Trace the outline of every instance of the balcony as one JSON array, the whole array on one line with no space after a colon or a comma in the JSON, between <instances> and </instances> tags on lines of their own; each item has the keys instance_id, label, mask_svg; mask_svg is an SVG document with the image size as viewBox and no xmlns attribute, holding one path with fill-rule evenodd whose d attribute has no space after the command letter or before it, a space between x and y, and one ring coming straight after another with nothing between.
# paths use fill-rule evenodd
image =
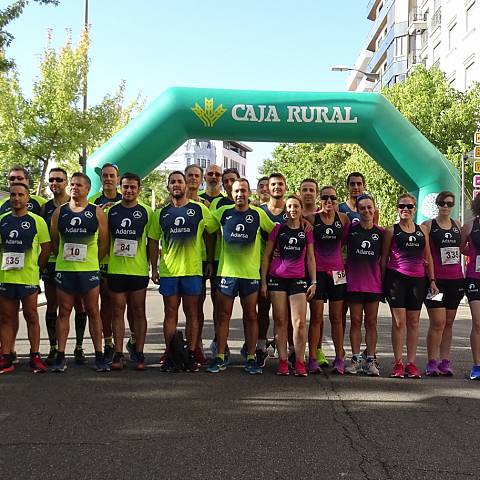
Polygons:
<instances>
[{"instance_id":1,"label":"balcony","mask_svg":"<svg viewBox=\"0 0 480 480\"><path fill-rule=\"evenodd\" d=\"M421 64L425 65L426 63L424 59L422 59L420 54L420 50L412 50L408 55L407 63L407 67L408 71L409 71L416 66Z\"/></svg>"},{"instance_id":2,"label":"balcony","mask_svg":"<svg viewBox=\"0 0 480 480\"><path fill-rule=\"evenodd\" d=\"M409 35L419 34L427 29L427 23L424 12L419 8L412 8L409 13L409 29L408 31Z\"/></svg>"},{"instance_id":3,"label":"balcony","mask_svg":"<svg viewBox=\"0 0 480 480\"><path fill-rule=\"evenodd\" d=\"M431 22L431 27L432 33L441 23L441 7L439 7L435 12L432 17Z\"/></svg>"},{"instance_id":4,"label":"balcony","mask_svg":"<svg viewBox=\"0 0 480 480\"><path fill-rule=\"evenodd\" d=\"M424 30L421 35L421 48L422 50L426 48L428 45L429 37L428 30Z\"/></svg>"}]
</instances>

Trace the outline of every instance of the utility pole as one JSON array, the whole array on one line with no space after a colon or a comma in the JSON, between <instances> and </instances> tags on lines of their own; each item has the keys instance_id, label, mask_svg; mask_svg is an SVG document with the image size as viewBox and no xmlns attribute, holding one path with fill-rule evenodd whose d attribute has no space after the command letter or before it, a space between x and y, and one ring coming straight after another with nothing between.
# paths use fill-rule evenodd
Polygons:
<instances>
[{"instance_id":1,"label":"utility pole","mask_svg":"<svg viewBox=\"0 0 480 480\"><path fill-rule=\"evenodd\" d=\"M80 162L83 174L86 173L86 166L87 154L86 145L82 145L82 150ZM84 0L84 32L87 33L89 28L88 20L88 16L89 0ZM83 96L83 112L85 113L87 110L87 97L88 81L85 77L85 82Z\"/></svg>"}]
</instances>

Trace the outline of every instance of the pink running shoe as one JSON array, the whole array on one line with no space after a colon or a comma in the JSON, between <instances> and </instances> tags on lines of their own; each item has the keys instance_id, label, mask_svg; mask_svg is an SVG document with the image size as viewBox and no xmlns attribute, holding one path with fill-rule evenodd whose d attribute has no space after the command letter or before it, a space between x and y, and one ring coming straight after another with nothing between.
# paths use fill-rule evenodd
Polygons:
<instances>
[{"instance_id":1,"label":"pink running shoe","mask_svg":"<svg viewBox=\"0 0 480 480\"><path fill-rule=\"evenodd\" d=\"M438 376L440 373L438 369L438 364L436 360L434 359L430 359L432 360L429 360L426 367L425 374L427 376Z\"/></svg>"},{"instance_id":2,"label":"pink running shoe","mask_svg":"<svg viewBox=\"0 0 480 480\"><path fill-rule=\"evenodd\" d=\"M399 361L394 363L390 377L395 378L404 378L404 366L402 361L401 360Z\"/></svg>"},{"instance_id":3,"label":"pink running shoe","mask_svg":"<svg viewBox=\"0 0 480 480\"><path fill-rule=\"evenodd\" d=\"M445 376L452 376L455 374L454 373L450 366L450 361L447 359L443 359L438 365L438 370L440 375Z\"/></svg>"},{"instance_id":4,"label":"pink running shoe","mask_svg":"<svg viewBox=\"0 0 480 480\"><path fill-rule=\"evenodd\" d=\"M308 372L311 374L317 374L321 373L321 369L316 359L317 358L309 357L308 364Z\"/></svg>"},{"instance_id":5,"label":"pink running shoe","mask_svg":"<svg viewBox=\"0 0 480 480\"><path fill-rule=\"evenodd\" d=\"M408 363L405 368L405 374L406 374L408 378L416 379L420 379L421 377L420 371L414 363Z\"/></svg>"},{"instance_id":6,"label":"pink running shoe","mask_svg":"<svg viewBox=\"0 0 480 480\"><path fill-rule=\"evenodd\" d=\"M296 361L295 364L295 376L298 377L307 377L308 374L307 373L304 362L302 361Z\"/></svg>"},{"instance_id":7,"label":"pink running shoe","mask_svg":"<svg viewBox=\"0 0 480 480\"><path fill-rule=\"evenodd\" d=\"M345 371L345 363L343 358L335 357L334 366L333 364L332 372L340 375L344 375Z\"/></svg>"},{"instance_id":8,"label":"pink running shoe","mask_svg":"<svg viewBox=\"0 0 480 480\"><path fill-rule=\"evenodd\" d=\"M280 376L288 376L289 374L289 369L288 360L283 360L279 359L276 374Z\"/></svg>"}]
</instances>

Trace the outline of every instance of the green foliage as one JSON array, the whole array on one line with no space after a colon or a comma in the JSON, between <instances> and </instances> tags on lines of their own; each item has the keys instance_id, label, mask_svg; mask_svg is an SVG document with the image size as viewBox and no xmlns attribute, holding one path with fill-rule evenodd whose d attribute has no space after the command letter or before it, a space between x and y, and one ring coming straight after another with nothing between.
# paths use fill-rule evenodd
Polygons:
<instances>
[{"instance_id":1,"label":"green foliage","mask_svg":"<svg viewBox=\"0 0 480 480\"><path fill-rule=\"evenodd\" d=\"M0 10L0 72L6 72L15 66L13 60L5 58L5 50L10 45L14 38L12 34L5 30L9 23L18 18L23 12L25 8L29 3L29 0L17 0L6 7ZM59 4L59 0L33 0L34 2L45 5L50 4L57 6Z\"/></svg>"},{"instance_id":2,"label":"green foliage","mask_svg":"<svg viewBox=\"0 0 480 480\"><path fill-rule=\"evenodd\" d=\"M168 192L166 188L168 173L167 171L154 170L142 180L142 187L139 197L140 195L140 200L151 207L152 191L155 193L155 206L157 209L162 207L165 203L168 196Z\"/></svg>"},{"instance_id":3,"label":"green foliage","mask_svg":"<svg viewBox=\"0 0 480 480\"><path fill-rule=\"evenodd\" d=\"M48 47L41 58L40 77L34 84L32 98L26 98L20 88L17 70L13 69L7 74L0 75L0 130L2 134L0 141L0 166L4 171L12 164L17 163L30 167L38 191L42 190L46 171L51 161L71 172L80 170L79 160L82 152L82 146L86 147L88 154L103 143L128 122L133 114L143 107L143 102L138 98L124 108L124 82L120 84L115 94L105 96L100 103L91 106L84 112L82 101L89 67L88 56L89 43L88 32L84 32L77 46L72 46L70 39L58 52Z\"/></svg>"},{"instance_id":4,"label":"green foliage","mask_svg":"<svg viewBox=\"0 0 480 480\"><path fill-rule=\"evenodd\" d=\"M476 84L465 92L460 92L451 87L446 80L444 74L436 68L428 69L419 66L406 80L403 84L397 84L390 88L384 88L382 92L415 127L419 130L459 169L461 156L472 149L472 141L473 135L480 121L480 84ZM345 179L351 171L361 171L366 179L366 188L374 197L380 209L380 224L385 225L395 222L396 211L395 206L397 197L405 189L357 145L321 144L281 144L273 151L271 159L265 160L260 170L261 175L267 175L275 171L280 171L285 175L290 192L296 192L302 180L308 177L315 178L320 185L334 185L340 198L347 198ZM467 195L471 196L473 171L467 164L466 175Z\"/></svg>"}]
</instances>

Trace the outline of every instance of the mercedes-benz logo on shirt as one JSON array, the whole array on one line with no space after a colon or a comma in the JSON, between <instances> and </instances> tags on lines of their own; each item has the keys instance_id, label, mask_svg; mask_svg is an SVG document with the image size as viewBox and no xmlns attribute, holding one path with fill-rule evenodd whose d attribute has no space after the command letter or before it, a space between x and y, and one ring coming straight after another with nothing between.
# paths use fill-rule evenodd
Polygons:
<instances>
[{"instance_id":1,"label":"mercedes-benz logo on shirt","mask_svg":"<svg viewBox=\"0 0 480 480\"><path fill-rule=\"evenodd\" d=\"M182 217L176 217L174 223L177 226L184 225L185 223L185 219Z\"/></svg>"},{"instance_id":2,"label":"mercedes-benz logo on shirt","mask_svg":"<svg viewBox=\"0 0 480 480\"><path fill-rule=\"evenodd\" d=\"M337 228L341 228L342 226L341 222L337 221L336 220L335 225Z\"/></svg>"},{"instance_id":3,"label":"mercedes-benz logo on shirt","mask_svg":"<svg viewBox=\"0 0 480 480\"><path fill-rule=\"evenodd\" d=\"M303 238L305 237L305 233L303 232L299 232L298 235L299 238Z\"/></svg>"},{"instance_id":4,"label":"mercedes-benz logo on shirt","mask_svg":"<svg viewBox=\"0 0 480 480\"><path fill-rule=\"evenodd\" d=\"M139 211L137 210L133 212L133 217L136 219L138 219L142 217L142 213Z\"/></svg>"},{"instance_id":5,"label":"mercedes-benz logo on shirt","mask_svg":"<svg viewBox=\"0 0 480 480\"><path fill-rule=\"evenodd\" d=\"M423 233L419 231L418 231L414 233L416 234L416 235L420 237L423 236Z\"/></svg>"},{"instance_id":6,"label":"mercedes-benz logo on shirt","mask_svg":"<svg viewBox=\"0 0 480 480\"><path fill-rule=\"evenodd\" d=\"M454 233L459 233L459 229L455 227L452 229Z\"/></svg>"},{"instance_id":7,"label":"mercedes-benz logo on shirt","mask_svg":"<svg viewBox=\"0 0 480 480\"><path fill-rule=\"evenodd\" d=\"M27 202L27 209L29 210L33 210L34 206L33 207L33 203L29 202Z\"/></svg>"},{"instance_id":8,"label":"mercedes-benz logo on shirt","mask_svg":"<svg viewBox=\"0 0 480 480\"><path fill-rule=\"evenodd\" d=\"M253 215L246 215L245 220L248 223L253 223L254 220Z\"/></svg>"},{"instance_id":9,"label":"mercedes-benz logo on shirt","mask_svg":"<svg viewBox=\"0 0 480 480\"><path fill-rule=\"evenodd\" d=\"M24 229L29 229L31 225L30 222L26 221L24 221L21 223L21 227Z\"/></svg>"},{"instance_id":10,"label":"mercedes-benz logo on shirt","mask_svg":"<svg viewBox=\"0 0 480 480\"><path fill-rule=\"evenodd\" d=\"M20 233L16 230L12 230L9 234L9 238L13 239L18 238L19 234Z\"/></svg>"},{"instance_id":11,"label":"mercedes-benz logo on shirt","mask_svg":"<svg viewBox=\"0 0 480 480\"><path fill-rule=\"evenodd\" d=\"M191 217L193 217L195 214L195 210L193 209L188 209L186 212L187 215Z\"/></svg>"},{"instance_id":12,"label":"mercedes-benz logo on shirt","mask_svg":"<svg viewBox=\"0 0 480 480\"><path fill-rule=\"evenodd\" d=\"M377 241L379 239L379 235L375 233L373 234L372 234L371 238L373 239L371 240Z\"/></svg>"},{"instance_id":13,"label":"mercedes-benz logo on shirt","mask_svg":"<svg viewBox=\"0 0 480 480\"><path fill-rule=\"evenodd\" d=\"M82 222L80 217L73 217L70 222L71 227L72 226L76 226L81 225Z\"/></svg>"},{"instance_id":14,"label":"mercedes-benz logo on shirt","mask_svg":"<svg viewBox=\"0 0 480 480\"><path fill-rule=\"evenodd\" d=\"M93 217L93 213L91 211L87 211L86 210L85 215L87 218L91 218Z\"/></svg>"},{"instance_id":15,"label":"mercedes-benz logo on shirt","mask_svg":"<svg viewBox=\"0 0 480 480\"><path fill-rule=\"evenodd\" d=\"M288 218L288 214L285 212L282 217L283 217L284 220L287 220Z\"/></svg>"}]
</instances>

